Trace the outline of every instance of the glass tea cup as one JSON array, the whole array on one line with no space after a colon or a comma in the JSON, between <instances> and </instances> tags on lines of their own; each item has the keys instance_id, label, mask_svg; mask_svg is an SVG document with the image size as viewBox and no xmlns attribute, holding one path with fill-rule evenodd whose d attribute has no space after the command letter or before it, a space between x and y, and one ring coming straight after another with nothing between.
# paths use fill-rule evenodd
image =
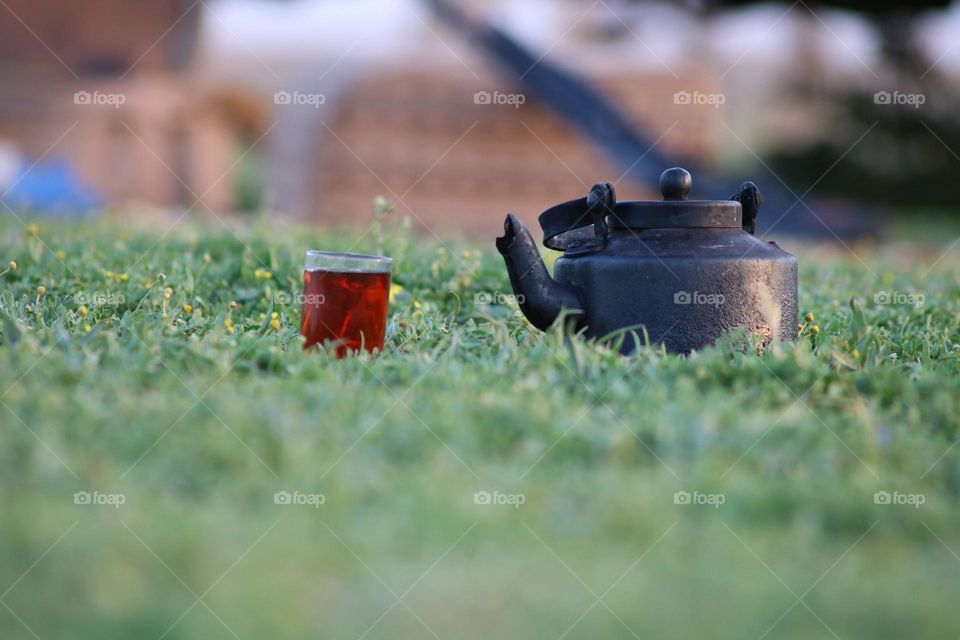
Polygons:
<instances>
[{"instance_id":1,"label":"glass tea cup","mask_svg":"<svg viewBox=\"0 0 960 640\"><path fill-rule=\"evenodd\" d=\"M318 344L335 346L337 358L343 358L347 352L382 350L386 326L392 262L391 258L345 253L333 253L310 250L305 255L301 332L305 339L304 348L309 349Z\"/></svg>"}]
</instances>

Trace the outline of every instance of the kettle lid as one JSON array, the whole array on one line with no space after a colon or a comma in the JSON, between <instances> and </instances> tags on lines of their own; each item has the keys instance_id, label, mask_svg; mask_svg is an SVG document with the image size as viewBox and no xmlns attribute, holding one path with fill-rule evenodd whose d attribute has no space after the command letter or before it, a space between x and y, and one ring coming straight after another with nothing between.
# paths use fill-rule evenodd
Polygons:
<instances>
[{"instance_id":1,"label":"kettle lid","mask_svg":"<svg viewBox=\"0 0 960 640\"><path fill-rule=\"evenodd\" d=\"M692 176L685 169L674 167L664 171L659 179L663 201L631 201L617 202L613 187L610 183L594 185L587 197L562 203L547 210L538 217L544 233L544 245L551 249L584 252L596 251L605 241L607 228L647 229L652 228L742 228L744 216L743 206L751 206L750 216L755 217L760 201L759 191L753 183L744 183L739 193L729 200L687 200L692 187Z\"/></svg>"}]
</instances>

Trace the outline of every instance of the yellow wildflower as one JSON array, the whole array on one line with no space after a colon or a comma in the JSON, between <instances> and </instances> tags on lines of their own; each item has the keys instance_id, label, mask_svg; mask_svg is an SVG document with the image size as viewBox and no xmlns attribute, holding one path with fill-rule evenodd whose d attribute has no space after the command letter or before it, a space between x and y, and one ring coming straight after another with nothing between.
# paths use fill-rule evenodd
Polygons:
<instances>
[{"instance_id":1,"label":"yellow wildflower","mask_svg":"<svg viewBox=\"0 0 960 640\"><path fill-rule=\"evenodd\" d=\"M77 309L77 313L82 317L86 317L88 315L89 311L88 307L86 305L82 305Z\"/></svg>"},{"instance_id":2,"label":"yellow wildflower","mask_svg":"<svg viewBox=\"0 0 960 640\"><path fill-rule=\"evenodd\" d=\"M41 285L37 287L36 291L38 296L42 296L46 294L46 290L45 286Z\"/></svg>"},{"instance_id":3,"label":"yellow wildflower","mask_svg":"<svg viewBox=\"0 0 960 640\"><path fill-rule=\"evenodd\" d=\"M805 314L804 318L807 322L811 322L813 321L815 317L813 313L809 312Z\"/></svg>"},{"instance_id":4,"label":"yellow wildflower","mask_svg":"<svg viewBox=\"0 0 960 640\"><path fill-rule=\"evenodd\" d=\"M404 288L398 284L392 284L390 288L389 295L389 301L393 302L396 296L403 292L404 292Z\"/></svg>"},{"instance_id":5,"label":"yellow wildflower","mask_svg":"<svg viewBox=\"0 0 960 640\"><path fill-rule=\"evenodd\" d=\"M182 311L187 314L191 314L193 311L193 309L192 305L188 304L183 304L182 307Z\"/></svg>"},{"instance_id":6,"label":"yellow wildflower","mask_svg":"<svg viewBox=\"0 0 960 640\"><path fill-rule=\"evenodd\" d=\"M17 269L17 264L15 261L11 260L8 264L8 270L11 271L16 271Z\"/></svg>"},{"instance_id":7,"label":"yellow wildflower","mask_svg":"<svg viewBox=\"0 0 960 640\"><path fill-rule=\"evenodd\" d=\"M814 336L815 335L819 334L821 328L817 325L813 325L811 328L811 332Z\"/></svg>"},{"instance_id":8,"label":"yellow wildflower","mask_svg":"<svg viewBox=\"0 0 960 640\"><path fill-rule=\"evenodd\" d=\"M280 320L278 319L272 319L269 325L271 329L275 330L279 330L281 325Z\"/></svg>"},{"instance_id":9,"label":"yellow wildflower","mask_svg":"<svg viewBox=\"0 0 960 640\"><path fill-rule=\"evenodd\" d=\"M271 318L274 319L280 318L279 317L279 313L277 312L272 312L271 314Z\"/></svg>"},{"instance_id":10,"label":"yellow wildflower","mask_svg":"<svg viewBox=\"0 0 960 640\"><path fill-rule=\"evenodd\" d=\"M129 274L125 273L124 273L120 275L119 278L121 281L125 282L129 281Z\"/></svg>"},{"instance_id":11,"label":"yellow wildflower","mask_svg":"<svg viewBox=\"0 0 960 640\"><path fill-rule=\"evenodd\" d=\"M87 324L84 324L83 329L83 330L85 333L89 333L93 330L92 329L91 325Z\"/></svg>"}]
</instances>

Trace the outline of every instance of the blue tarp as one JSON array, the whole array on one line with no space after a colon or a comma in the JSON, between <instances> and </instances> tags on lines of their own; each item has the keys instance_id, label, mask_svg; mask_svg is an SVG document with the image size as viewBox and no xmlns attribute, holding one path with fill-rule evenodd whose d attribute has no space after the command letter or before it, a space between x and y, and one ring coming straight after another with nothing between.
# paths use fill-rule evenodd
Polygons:
<instances>
[{"instance_id":1,"label":"blue tarp","mask_svg":"<svg viewBox=\"0 0 960 640\"><path fill-rule=\"evenodd\" d=\"M103 207L103 198L92 188L84 183L66 159L51 159L35 164L23 161L8 185L0 185L0 200L13 211L46 215L81 216L91 215Z\"/></svg>"}]
</instances>

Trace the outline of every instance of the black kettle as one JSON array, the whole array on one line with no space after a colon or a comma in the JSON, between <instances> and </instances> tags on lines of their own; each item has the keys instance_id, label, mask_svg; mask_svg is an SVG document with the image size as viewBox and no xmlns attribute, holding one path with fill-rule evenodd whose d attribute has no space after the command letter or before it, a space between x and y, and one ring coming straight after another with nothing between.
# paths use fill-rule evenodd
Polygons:
<instances>
[{"instance_id":1,"label":"black kettle","mask_svg":"<svg viewBox=\"0 0 960 640\"><path fill-rule=\"evenodd\" d=\"M743 183L739 192L728 201L687 200L693 181L686 169L674 168L664 171L659 181L663 200L617 202L612 184L596 184L586 197L556 205L539 216L546 248L565 252L557 261L551 278L529 231L515 215L507 214L503 236L496 239L497 248L504 258L513 289L523 314L537 329L546 330L563 314L573 329L597 338L624 333L622 351L627 354L636 348L634 335L665 346L668 351L686 353L710 345L725 333L742 326L765 341L796 339L797 295L797 261L773 242L764 242L755 237L756 218L763 198L752 182Z\"/></svg>"}]
</instances>

